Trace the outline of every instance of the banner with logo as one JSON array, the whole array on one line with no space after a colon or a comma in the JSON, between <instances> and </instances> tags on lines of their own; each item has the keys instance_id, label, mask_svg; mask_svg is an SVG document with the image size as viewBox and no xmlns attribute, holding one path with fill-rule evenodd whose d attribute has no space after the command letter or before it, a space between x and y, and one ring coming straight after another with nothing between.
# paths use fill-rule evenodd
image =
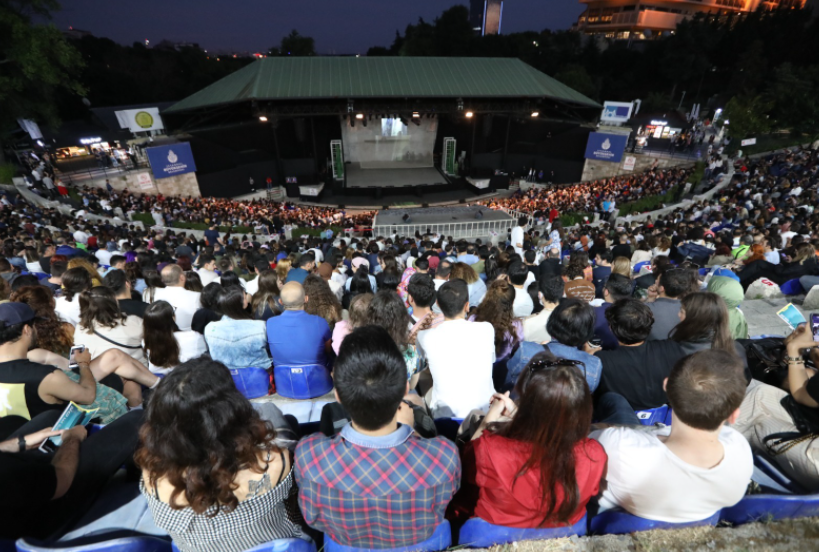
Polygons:
<instances>
[{"instance_id":1,"label":"banner with logo","mask_svg":"<svg viewBox=\"0 0 819 552\"><path fill-rule=\"evenodd\" d=\"M623 166L623 169L629 171L633 171L635 167L636 163L636 157L632 156L626 156L625 159Z\"/></svg>"},{"instance_id":2,"label":"banner with logo","mask_svg":"<svg viewBox=\"0 0 819 552\"><path fill-rule=\"evenodd\" d=\"M633 107L633 102L614 102L606 101L601 116L601 121L615 123L625 123L630 119Z\"/></svg>"},{"instance_id":3,"label":"banner with logo","mask_svg":"<svg viewBox=\"0 0 819 552\"><path fill-rule=\"evenodd\" d=\"M585 154L585 158L610 162L620 162L622 158L627 142L628 136L624 135L590 132Z\"/></svg>"},{"instance_id":4,"label":"banner with logo","mask_svg":"<svg viewBox=\"0 0 819 552\"><path fill-rule=\"evenodd\" d=\"M146 150L153 174L155 178L160 179L197 171L189 142L181 142L176 144L147 148Z\"/></svg>"},{"instance_id":5,"label":"banner with logo","mask_svg":"<svg viewBox=\"0 0 819 552\"><path fill-rule=\"evenodd\" d=\"M116 111L115 113L121 128L127 128L132 132L140 132L164 129L164 124L159 113L159 108L148 108Z\"/></svg>"}]
</instances>

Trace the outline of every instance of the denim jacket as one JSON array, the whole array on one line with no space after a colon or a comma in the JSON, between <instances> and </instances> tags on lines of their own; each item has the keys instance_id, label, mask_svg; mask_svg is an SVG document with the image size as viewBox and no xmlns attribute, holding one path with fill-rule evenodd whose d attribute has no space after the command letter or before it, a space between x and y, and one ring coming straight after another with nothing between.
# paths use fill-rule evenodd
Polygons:
<instances>
[{"instance_id":1,"label":"denim jacket","mask_svg":"<svg viewBox=\"0 0 819 552\"><path fill-rule=\"evenodd\" d=\"M547 347L556 357L584 362L587 382L592 393L596 390L600 382L602 370L602 363L600 359L576 348L553 341L547 345L531 342L523 342L514 355L507 362L508 372L506 382L507 386L514 386L520 374L534 356L543 351ZM583 367L577 367L582 371Z\"/></svg>"},{"instance_id":2,"label":"denim jacket","mask_svg":"<svg viewBox=\"0 0 819 552\"><path fill-rule=\"evenodd\" d=\"M217 361L221 362L231 369L237 369L253 367L267 369L272 365L268 350L265 322L256 320L235 320L224 316L220 321L212 322L206 326L204 335L212 358Z\"/></svg>"}]
</instances>

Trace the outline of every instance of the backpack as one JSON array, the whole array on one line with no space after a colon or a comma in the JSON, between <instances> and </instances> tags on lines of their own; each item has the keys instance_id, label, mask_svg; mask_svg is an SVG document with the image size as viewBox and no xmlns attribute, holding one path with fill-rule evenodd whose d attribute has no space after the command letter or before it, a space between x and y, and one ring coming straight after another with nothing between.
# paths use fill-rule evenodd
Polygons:
<instances>
[{"instance_id":1,"label":"backpack","mask_svg":"<svg viewBox=\"0 0 819 552\"><path fill-rule=\"evenodd\" d=\"M689 260L695 264L703 266L707 263L712 254L712 250L704 246L688 242L687 243L681 244L676 248L679 255L683 256L685 260Z\"/></svg>"}]
</instances>

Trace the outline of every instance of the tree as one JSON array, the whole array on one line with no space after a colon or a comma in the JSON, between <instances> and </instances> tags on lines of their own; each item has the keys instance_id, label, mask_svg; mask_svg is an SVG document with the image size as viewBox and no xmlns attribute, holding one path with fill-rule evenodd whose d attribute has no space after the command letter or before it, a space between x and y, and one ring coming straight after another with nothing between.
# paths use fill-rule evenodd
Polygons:
<instances>
[{"instance_id":1,"label":"tree","mask_svg":"<svg viewBox=\"0 0 819 552\"><path fill-rule=\"evenodd\" d=\"M280 51L280 55L285 56L312 56L316 55L315 48L315 42L313 38L301 36L297 30L292 30L290 34L286 36L281 40Z\"/></svg>"},{"instance_id":2,"label":"tree","mask_svg":"<svg viewBox=\"0 0 819 552\"><path fill-rule=\"evenodd\" d=\"M59 9L57 0L0 0L0 107L0 163L4 162L3 140L17 128L17 118L31 119L41 124L58 126L59 120L56 98L59 93L83 96L87 91L76 77L84 65L78 52L52 24L33 24L33 18L48 19L51 13Z\"/></svg>"},{"instance_id":3,"label":"tree","mask_svg":"<svg viewBox=\"0 0 819 552\"><path fill-rule=\"evenodd\" d=\"M597 89L592 79L584 67L578 64L572 64L567 66L555 75L555 79L586 96L593 99L598 98Z\"/></svg>"},{"instance_id":4,"label":"tree","mask_svg":"<svg viewBox=\"0 0 819 552\"><path fill-rule=\"evenodd\" d=\"M732 140L729 148L733 150L739 147L741 140L769 132L771 128L770 120L768 114L771 108L771 103L759 96L735 96L726 104L723 121L727 121L727 131Z\"/></svg>"}]
</instances>

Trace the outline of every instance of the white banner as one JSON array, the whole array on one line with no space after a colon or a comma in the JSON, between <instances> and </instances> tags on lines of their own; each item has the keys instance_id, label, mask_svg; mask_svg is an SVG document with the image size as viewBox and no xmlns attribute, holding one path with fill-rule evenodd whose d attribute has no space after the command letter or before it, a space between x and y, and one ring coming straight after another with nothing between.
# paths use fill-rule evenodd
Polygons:
<instances>
[{"instance_id":1,"label":"white banner","mask_svg":"<svg viewBox=\"0 0 819 552\"><path fill-rule=\"evenodd\" d=\"M318 197L323 189L323 184L318 184L320 185L315 185L299 186L300 196Z\"/></svg>"},{"instance_id":2,"label":"white banner","mask_svg":"<svg viewBox=\"0 0 819 552\"><path fill-rule=\"evenodd\" d=\"M137 182L140 189L146 190L150 190L154 188L154 185L150 173L146 172L143 172L138 174L137 178Z\"/></svg>"},{"instance_id":3,"label":"white banner","mask_svg":"<svg viewBox=\"0 0 819 552\"><path fill-rule=\"evenodd\" d=\"M626 156L624 161L623 168L625 170L629 171L633 171L635 167L636 163L636 157L632 156Z\"/></svg>"},{"instance_id":4,"label":"white banner","mask_svg":"<svg viewBox=\"0 0 819 552\"><path fill-rule=\"evenodd\" d=\"M37 140L43 138L42 134L37 123L32 120L26 119L18 119L18 123L22 129L26 131L30 136L32 140Z\"/></svg>"},{"instance_id":5,"label":"white banner","mask_svg":"<svg viewBox=\"0 0 819 552\"><path fill-rule=\"evenodd\" d=\"M140 132L164 129L164 125L159 113L159 108L145 108L139 109L116 111L115 113L121 128L127 128L132 132Z\"/></svg>"},{"instance_id":6,"label":"white banner","mask_svg":"<svg viewBox=\"0 0 819 552\"><path fill-rule=\"evenodd\" d=\"M741 141L741 145L744 146L755 145L757 141L756 138L750 138Z\"/></svg>"}]
</instances>

